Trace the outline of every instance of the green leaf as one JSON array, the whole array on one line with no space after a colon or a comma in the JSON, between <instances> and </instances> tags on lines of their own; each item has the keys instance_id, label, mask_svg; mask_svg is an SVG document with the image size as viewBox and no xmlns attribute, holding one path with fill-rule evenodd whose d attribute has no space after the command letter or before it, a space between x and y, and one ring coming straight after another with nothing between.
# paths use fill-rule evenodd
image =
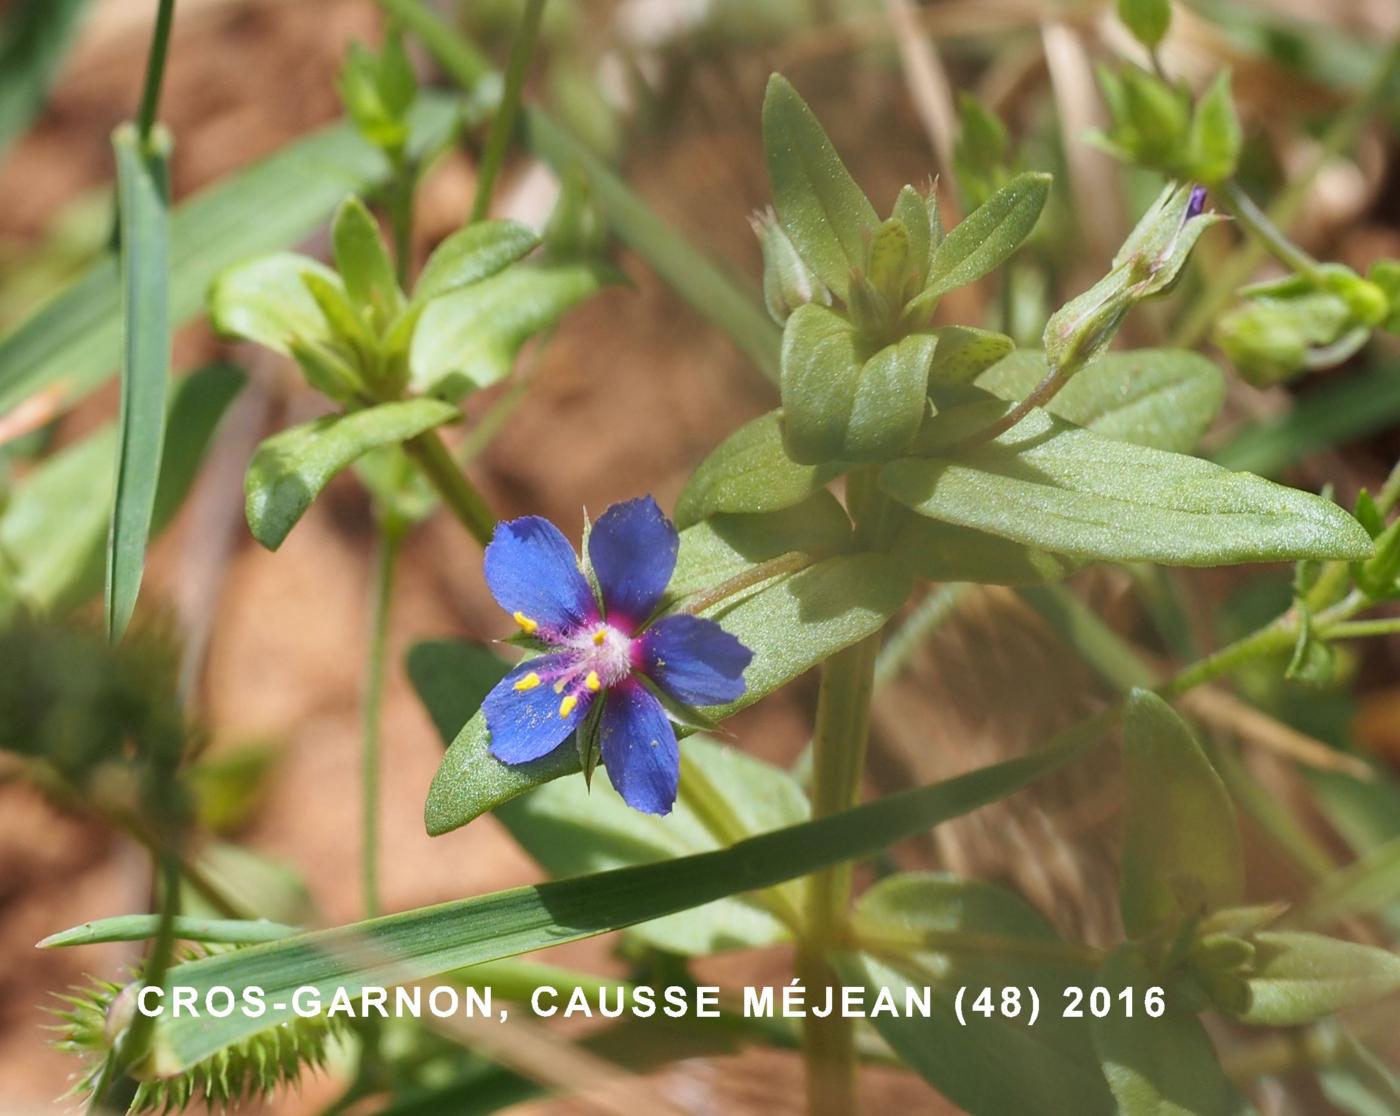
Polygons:
<instances>
[{"instance_id":1,"label":"green leaf","mask_svg":"<svg viewBox=\"0 0 1400 1116\"><path fill-rule=\"evenodd\" d=\"M896 461L882 469L881 486L893 498L925 516L993 533L1021 543L1079 557L1183 565L1207 565L1306 558L1365 558L1373 551L1370 537L1349 515L1327 500L1196 459L1109 439L1035 411L1013 429L990 442L962 450L957 457Z\"/></svg>"},{"instance_id":2,"label":"green leaf","mask_svg":"<svg viewBox=\"0 0 1400 1116\"><path fill-rule=\"evenodd\" d=\"M1197 106L1192 122L1188 141L1195 178L1206 183L1218 183L1234 174L1243 142L1242 131L1231 93L1231 76L1229 70L1221 70L1210 84Z\"/></svg>"},{"instance_id":3,"label":"green leaf","mask_svg":"<svg viewBox=\"0 0 1400 1116\"><path fill-rule=\"evenodd\" d=\"M123 329L122 383L116 482L107 555L105 612L108 640L120 641L133 614L144 571L145 556L160 474L171 350L169 279L169 231L166 196L169 137L156 133L144 144L133 124L123 124L112 136L117 166Z\"/></svg>"},{"instance_id":4,"label":"green leaf","mask_svg":"<svg viewBox=\"0 0 1400 1116\"><path fill-rule=\"evenodd\" d=\"M456 400L473 388L490 386L510 374L521 346L531 337L554 326L566 312L613 280L613 274L602 266L590 262L517 267L456 290L432 301L423 312L413 336L410 360L413 388Z\"/></svg>"},{"instance_id":5,"label":"green leaf","mask_svg":"<svg viewBox=\"0 0 1400 1116\"><path fill-rule=\"evenodd\" d=\"M854 920L857 941L881 945L881 950L839 957L836 965L845 983L865 985L868 1012L880 988L888 988L901 1011L895 1016L872 1013L871 1022L899 1057L950 1100L973 1116L1043 1111L1047 1098L1053 1097L1056 1110L1079 1114L1112 1113L1113 1103L1095 1061L1087 1022L1060 1018L1064 987L1083 985L1087 973L1082 963L1056 958L1057 936L1041 917L1015 895L989 884L923 874L893 876L874 886L859 902ZM1021 1012L1014 1018L981 1015L972 1008L981 989L990 987L999 1007L1002 988L1019 988ZM931 1016L904 1013L906 989L931 988ZM1042 1003L1038 1022L1031 1026L1028 988L1035 987ZM953 1003L962 988L965 1025L957 1020ZM957 948L958 938L986 944L981 951Z\"/></svg>"},{"instance_id":6,"label":"green leaf","mask_svg":"<svg viewBox=\"0 0 1400 1116\"><path fill-rule=\"evenodd\" d=\"M117 430L111 423L89 437L54 454L35 467L12 494L0 517L0 553L15 570L15 589L30 606L40 612L61 611L83 603L102 588L106 540L113 497ZM226 409L245 381L242 372L231 365L212 365L178 379L173 384L151 530L158 534L174 517L198 471L206 447Z\"/></svg>"},{"instance_id":7,"label":"green leaf","mask_svg":"<svg viewBox=\"0 0 1400 1116\"><path fill-rule=\"evenodd\" d=\"M1052 178L1049 174L1028 172L1016 176L950 231L933 253L925 292L921 297L926 303L947 292L971 283L992 271L1008 258L1032 231L1048 197Z\"/></svg>"},{"instance_id":8,"label":"green leaf","mask_svg":"<svg viewBox=\"0 0 1400 1116\"><path fill-rule=\"evenodd\" d=\"M1146 991L1161 986L1137 951L1125 945L1109 956L1095 983L1112 992L1111 1007L1103 1017L1092 1016L1091 1026L1094 1045L1121 1116L1236 1116L1253 1111L1226 1077L1207 1032L1194 1015L1172 1010L1168 1000L1166 1013L1157 1018L1150 1017L1143 1008ZM1133 1012L1129 1016L1118 994L1128 989Z\"/></svg>"},{"instance_id":9,"label":"green leaf","mask_svg":"<svg viewBox=\"0 0 1400 1116\"><path fill-rule=\"evenodd\" d=\"M687 596L714 587L763 562L793 551L819 558L831 557L850 546L851 525L844 509L828 491L814 494L793 507L766 514L718 514L681 531L676 567L664 600L667 607Z\"/></svg>"},{"instance_id":10,"label":"green leaf","mask_svg":"<svg viewBox=\"0 0 1400 1116\"><path fill-rule=\"evenodd\" d=\"M555 878L565 878L713 850L724 845L693 810L684 787L695 768L720 795L745 836L807 821L811 811L800 788L787 772L699 735L688 737L682 745L686 761L680 797L673 812L664 818L640 813L625 805L603 773L595 776L591 790L579 779L560 780L502 806L497 815L518 843ZM689 956L701 956L729 949L761 948L789 940L789 929L751 895L738 895L637 926L631 933L651 946ZM791 910L802 911L802 887L794 884L785 893Z\"/></svg>"},{"instance_id":11,"label":"green leaf","mask_svg":"<svg viewBox=\"0 0 1400 1116\"><path fill-rule=\"evenodd\" d=\"M834 462L821 465L800 465L788 457L783 445L782 410L774 410L754 419L739 428L706 457L687 482L676 504L676 523L683 529L709 516L729 512L770 512L795 506L822 488L846 467Z\"/></svg>"},{"instance_id":12,"label":"green leaf","mask_svg":"<svg viewBox=\"0 0 1400 1116\"><path fill-rule=\"evenodd\" d=\"M845 299L852 269L864 269L867 240L881 223L872 205L850 175L814 114L789 82L777 73L769 78L762 111L764 148L772 184L774 204L783 227L805 261L836 294Z\"/></svg>"},{"instance_id":13,"label":"green leaf","mask_svg":"<svg viewBox=\"0 0 1400 1116\"><path fill-rule=\"evenodd\" d=\"M1169 0L1117 0L1117 10L1119 18L1142 44L1150 49L1155 48L1165 36L1170 24L1171 12Z\"/></svg>"},{"instance_id":14,"label":"green leaf","mask_svg":"<svg viewBox=\"0 0 1400 1116\"><path fill-rule=\"evenodd\" d=\"M509 671L511 665L485 645L459 640L437 640L417 643L409 649L406 661L408 676L445 744L450 743L460 730L477 712L490 689Z\"/></svg>"},{"instance_id":15,"label":"green leaf","mask_svg":"<svg viewBox=\"0 0 1400 1116\"><path fill-rule=\"evenodd\" d=\"M1040 584L1061 580L1079 569L1084 563L1070 557L1026 546L991 534L922 517L912 517L900 528L891 551L913 577L938 582L968 582L1019 586Z\"/></svg>"},{"instance_id":16,"label":"green leaf","mask_svg":"<svg viewBox=\"0 0 1400 1116\"><path fill-rule=\"evenodd\" d=\"M1228 792L1186 724L1164 700L1147 690L1134 689L1128 697L1123 715L1123 750L1126 828L1120 878L1120 906L1126 931L1132 938L1144 937L1186 918L1240 903L1244 887L1242 849Z\"/></svg>"},{"instance_id":17,"label":"green leaf","mask_svg":"<svg viewBox=\"0 0 1400 1116\"><path fill-rule=\"evenodd\" d=\"M936 342L932 334L914 333L869 355L865 352L859 337L843 316L825 307L809 304L798 308L789 318L783 336L781 385L785 450L793 460L805 464L820 464L835 461L885 461L910 445L926 412L928 373Z\"/></svg>"},{"instance_id":18,"label":"green leaf","mask_svg":"<svg viewBox=\"0 0 1400 1116\"><path fill-rule=\"evenodd\" d=\"M1259 932L1251 940L1255 948L1253 969L1248 978L1252 1003L1238 1018L1247 1023L1269 1026L1296 1026L1343 1009L1376 1001L1400 991L1400 957L1389 951L1310 933L1279 931Z\"/></svg>"},{"instance_id":19,"label":"green leaf","mask_svg":"<svg viewBox=\"0 0 1400 1116\"><path fill-rule=\"evenodd\" d=\"M40 109L67 53L75 39L88 0L20 0L7 8L0 46L0 152L4 151L28 126Z\"/></svg>"},{"instance_id":20,"label":"green leaf","mask_svg":"<svg viewBox=\"0 0 1400 1116\"><path fill-rule=\"evenodd\" d=\"M892 215L903 224L909 236L909 252L915 276L915 290L923 290L928 266L934 244L935 231L931 226L930 202L910 185L905 185L897 196ZM941 227L935 235L942 237Z\"/></svg>"},{"instance_id":21,"label":"green leaf","mask_svg":"<svg viewBox=\"0 0 1400 1116\"><path fill-rule=\"evenodd\" d=\"M1005 358L1015 349L1015 342L1009 337L1000 333L955 325L941 328L929 375L929 381L934 384L945 385L968 383Z\"/></svg>"},{"instance_id":22,"label":"green leaf","mask_svg":"<svg viewBox=\"0 0 1400 1116\"><path fill-rule=\"evenodd\" d=\"M174 921L174 936L179 941L245 944L281 940L303 932L300 928L266 920L212 919L176 917ZM92 921L49 935L36 944L36 948L50 949L113 942L145 941L156 936L161 916L153 914L137 914L111 917Z\"/></svg>"},{"instance_id":23,"label":"green leaf","mask_svg":"<svg viewBox=\"0 0 1400 1116\"><path fill-rule=\"evenodd\" d=\"M1081 753L1083 743L982 768L937 784L897 794L814 821L745 839L723 850L450 902L177 965L168 974L170 984L194 987L198 1001L216 983L236 989L262 987L269 1010L257 1019L239 1011L223 1019L164 1016L157 1024L154 1045L160 1066L174 1073L251 1034L272 1028L291 1017L291 991L302 985L314 987L326 1002L341 987L352 997L366 985L393 984L599 935L737 894L767 888L843 860L866 856L1006 795L1064 766Z\"/></svg>"},{"instance_id":24,"label":"green leaf","mask_svg":"<svg viewBox=\"0 0 1400 1116\"><path fill-rule=\"evenodd\" d=\"M351 194L340 204L332 223L332 248L337 269L354 306L371 310L371 318L382 325L392 319L403 306L403 297L396 278L394 265L382 237L378 223L359 199Z\"/></svg>"},{"instance_id":25,"label":"green leaf","mask_svg":"<svg viewBox=\"0 0 1400 1116\"><path fill-rule=\"evenodd\" d=\"M1222 406L1225 392L1224 377L1213 361L1187 350L1151 349L1105 354L1076 374L1044 407L1051 413L1103 436L1178 453L1187 453L1195 447ZM978 378L977 385L1006 400L1021 400L1044 379L1048 369L1042 351L1020 350L1004 358Z\"/></svg>"},{"instance_id":26,"label":"green leaf","mask_svg":"<svg viewBox=\"0 0 1400 1116\"><path fill-rule=\"evenodd\" d=\"M755 702L825 660L828 656L878 631L907 598L910 587L908 576L895 561L880 554L832 558L758 589L707 613L753 652L755 657L745 673L746 692L734 703L705 711L717 721ZM509 766L492 757L484 718L479 714L465 725L452 743L430 787L425 808L426 828L434 836L450 831L531 788L579 770L577 750L568 742L538 762Z\"/></svg>"},{"instance_id":27,"label":"green leaf","mask_svg":"<svg viewBox=\"0 0 1400 1116\"><path fill-rule=\"evenodd\" d=\"M224 335L246 339L286 355L292 355L292 340L327 342L333 338L330 327L307 280L312 277L344 296L344 288L338 275L320 262L294 253L274 253L228 269L219 275L210 290L209 309L212 325Z\"/></svg>"},{"instance_id":28,"label":"green leaf","mask_svg":"<svg viewBox=\"0 0 1400 1116\"><path fill-rule=\"evenodd\" d=\"M171 216L170 319L174 328L201 312L209 283L229 266L296 243L312 233L348 190L366 189L387 179L390 170L382 154L359 138L350 124L342 123L306 137L251 168L229 176L175 208ZM32 393L56 384L64 402L72 402L97 385L113 370L121 335L120 293L116 261L109 256L95 264L81 278L0 342L0 413L7 412ZM423 96L414 107L415 133L421 137L418 152L441 143L454 125L458 111L455 97Z\"/></svg>"},{"instance_id":29,"label":"green leaf","mask_svg":"<svg viewBox=\"0 0 1400 1116\"><path fill-rule=\"evenodd\" d=\"M423 303L494 275L525 256L537 245L538 239L532 231L517 222L508 220L488 220L466 226L445 239L434 251L425 264L413 292L413 302Z\"/></svg>"},{"instance_id":30,"label":"green leaf","mask_svg":"<svg viewBox=\"0 0 1400 1116\"><path fill-rule=\"evenodd\" d=\"M254 454L245 479L246 515L253 536L268 549L276 550L330 478L371 449L402 442L460 417L457 407L439 400L415 399L387 403L348 414L327 416L282 432L264 441Z\"/></svg>"}]
</instances>

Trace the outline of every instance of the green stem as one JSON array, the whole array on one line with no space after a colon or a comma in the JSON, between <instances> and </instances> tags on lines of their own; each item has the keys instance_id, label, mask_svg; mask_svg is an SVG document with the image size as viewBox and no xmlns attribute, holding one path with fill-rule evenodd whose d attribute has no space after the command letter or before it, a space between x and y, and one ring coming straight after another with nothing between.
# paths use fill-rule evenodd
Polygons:
<instances>
[{"instance_id":1,"label":"green stem","mask_svg":"<svg viewBox=\"0 0 1400 1116\"><path fill-rule=\"evenodd\" d=\"M174 0L160 0L146 66L143 89L137 118L138 132L144 146L149 139L156 119L166 62L174 9Z\"/></svg>"},{"instance_id":2,"label":"green stem","mask_svg":"<svg viewBox=\"0 0 1400 1116\"><path fill-rule=\"evenodd\" d=\"M491 540L496 520L485 500L462 471L436 432L430 431L404 443L405 450L416 463L452 512L481 546L486 546Z\"/></svg>"},{"instance_id":3,"label":"green stem","mask_svg":"<svg viewBox=\"0 0 1400 1116\"><path fill-rule=\"evenodd\" d=\"M1360 638L1400 634L1400 618L1392 617L1368 620L1336 623L1326 629L1325 636L1330 640Z\"/></svg>"},{"instance_id":4,"label":"green stem","mask_svg":"<svg viewBox=\"0 0 1400 1116\"><path fill-rule=\"evenodd\" d=\"M694 615L700 614L740 592L775 577L795 573L813 564L816 558L804 552L792 551L757 564L722 582L687 599L681 610Z\"/></svg>"},{"instance_id":5,"label":"green stem","mask_svg":"<svg viewBox=\"0 0 1400 1116\"><path fill-rule=\"evenodd\" d=\"M371 628L362 711L362 875L365 918L372 918L380 914L379 877L379 833L381 754L381 710L387 658L388 633L394 574L401 538L397 531L381 525L377 542L371 612Z\"/></svg>"},{"instance_id":6,"label":"green stem","mask_svg":"<svg viewBox=\"0 0 1400 1116\"><path fill-rule=\"evenodd\" d=\"M480 165L469 223L479 222L487 216L494 185L504 162L506 152L518 118L525 79L537 41L545 0L527 0L520 27L513 41L506 68L502 98L495 115Z\"/></svg>"},{"instance_id":7,"label":"green stem","mask_svg":"<svg viewBox=\"0 0 1400 1116\"><path fill-rule=\"evenodd\" d=\"M878 632L830 657L822 666L813 743L812 817L819 818L850 808L858 800L868 739L876 664L883 633ZM854 1029L851 1021L832 1011L825 1019L811 1013L804 1022L804 1045L809 1111L813 1116L850 1116L858 1111ZM848 860L815 873L808 881L806 930L797 966L810 994L839 986L839 979L826 958L846 940L853 866ZM891 508L888 499L879 491L877 470L863 469L848 478L848 502L856 522L856 541L868 549L881 546L890 528Z\"/></svg>"},{"instance_id":8,"label":"green stem","mask_svg":"<svg viewBox=\"0 0 1400 1116\"><path fill-rule=\"evenodd\" d=\"M171 850L164 850L157 858L160 919L155 938L148 952L141 983L143 987L163 987L173 958L175 935L175 921L178 911L180 872L180 858ZM121 1039L109 1067L93 1090L90 1104L100 1109L109 1090L126 1071L135 1066L147 1055L157 1016L146 1014L137 1010Z\"/></svg>"},{"instance_id":9,"label":"green stem","mask_svg":"<svg viewBox=\"0 0 1400 1116\"><path fill-rule=\"evenodd\" d=\"M1317 273L1318 262L1284 234L1243 190L1238 181L1232 178L1221 183L1217 190L1217 198L1225 209L1238 221L1240 225L1283 264L1299 274L1309 277Z\"/></svg>"},{"instance_id":10,"label":"green stem","mask_svg":"<svg viewBox=\"0 0 1400 1116\"><path fill-rule=\"evenodd\" d=\"M412 235L414 215L416 172L412 165L401 152L394 160L394 174L388 190L387 208L393 237L396 277L400 286L406 288L412 268Z\"/></svg>"}]
</instances>

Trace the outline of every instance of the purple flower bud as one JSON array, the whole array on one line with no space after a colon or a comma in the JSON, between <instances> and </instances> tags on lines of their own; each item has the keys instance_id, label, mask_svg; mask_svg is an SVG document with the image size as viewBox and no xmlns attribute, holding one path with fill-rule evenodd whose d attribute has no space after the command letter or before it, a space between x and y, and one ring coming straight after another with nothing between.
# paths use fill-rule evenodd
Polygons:
<instances>
[{"instance_id":1,"label":"purple flower bud","mask_svg":"<svg viewBox=\"0 0 1400 1116\"><path fill-rule=\"evenodd\" d=\"M1193 218L1199 216L1203 211L1207 195L1206 187L1199 185L1194 185L1191 191L1184 217L1184 221L1188 221Z\"/></svg>"}]
</instances>

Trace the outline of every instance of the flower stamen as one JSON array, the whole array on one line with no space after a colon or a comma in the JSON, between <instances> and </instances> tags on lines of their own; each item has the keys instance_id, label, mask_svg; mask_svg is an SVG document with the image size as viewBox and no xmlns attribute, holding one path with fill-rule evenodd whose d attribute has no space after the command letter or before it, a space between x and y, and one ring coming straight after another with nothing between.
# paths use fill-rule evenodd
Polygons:
<instances>
[{"instance_id":1,"label":"flower stamen","mask_svg":"<svg viewBox=\"0 0 1400 1116\"><path fill-rule=\"evenodd\" d=\"M585 684L588 690L597 693L601 688L601 681L597 671L589 671L585 679Z\"/></svg>"},{"instance_id":2,"label":"flower stamen","mask_svg":"<svg viewBox=\"0 0 1400 1116\"><path fill-rule=\"evenodd\" d=\"M514 689L518 691L528 691L540 685L542 681L538 673L531 671L517 681L514 685Z\"/></svg>"},{"instance_id":3,"label":"flower stamen","mask_svg":"<svg viewBox=\"0 0 1400 1116\"><path fill-rule=\"evenodd\" d=\"M577 696L570 694L562 699L559 709L559 714L561 718L568 717L578 703Z\"/></svg>"},{"instance_id":4,"label":"flower stamen","mask_svg":"<svg viewBox=\"0 0 1400 1116\"><path fill-rule=\"evenodd\" d=\"M521 611L516 610L513 614L513 618L516 623L523 631L527 635L532 634L538 629L539 625L537 621L527 616Z\"/></svg>"}]
</instances>

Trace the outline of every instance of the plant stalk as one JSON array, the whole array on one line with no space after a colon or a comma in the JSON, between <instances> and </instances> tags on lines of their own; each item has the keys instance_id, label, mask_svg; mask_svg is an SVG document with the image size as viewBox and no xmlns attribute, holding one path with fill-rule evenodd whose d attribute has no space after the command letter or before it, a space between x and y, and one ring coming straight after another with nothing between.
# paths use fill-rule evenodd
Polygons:
<instances>
[{"instance_id":1,"label":"plant stalk","mask_svg":"<svg viewBox=\"0 0 1400 1116\"><path fill-rule=\"evenodd\" d=\"M381 523L376 547L374 580L371 598L371 629L362 708L362 875L365 918L377 917L381 909L379 889L379 832L381 764L381 715L386 666L389 623L394 575L401 542L401 533Z\"/></svg>"},{"instance_id":2,"label":"plant stalk","mask_svg":"<svg viewBox=\"0 0 1400 1116\"><path fill-rule=\"evenodd\" d=\"M404 443L405 450L419 467L452 512L479 544L485 547L490 541L495 527L496 519L484 499L460 468L435 431L429 431Z\"/></svg>"},{"instance_id":3,"label":"plant stalk","mask_svg":"<svg viewBox=\"0 0 1400 1116\"><path fill-rule=\"evenodd\" d=\"M502 167L519 115L524 82L536 46L545 0L527 0L521 24L513 41L505 73L502 97L492 124L479 169L469 223L476 223L486 218L494 186Z\"/></svg>"},{"instance_id":4,"label":"plant stalk","mask_svg":"<svg viewBox=\"0 0 1400 1116\"><path fill-rule=\"evenodd\" d=\"M167 57L174 10L174 0L159 0L145 74L137 121L138 131L143 147L147 144L156 120Z\"/></svg>"}]
</instances>

